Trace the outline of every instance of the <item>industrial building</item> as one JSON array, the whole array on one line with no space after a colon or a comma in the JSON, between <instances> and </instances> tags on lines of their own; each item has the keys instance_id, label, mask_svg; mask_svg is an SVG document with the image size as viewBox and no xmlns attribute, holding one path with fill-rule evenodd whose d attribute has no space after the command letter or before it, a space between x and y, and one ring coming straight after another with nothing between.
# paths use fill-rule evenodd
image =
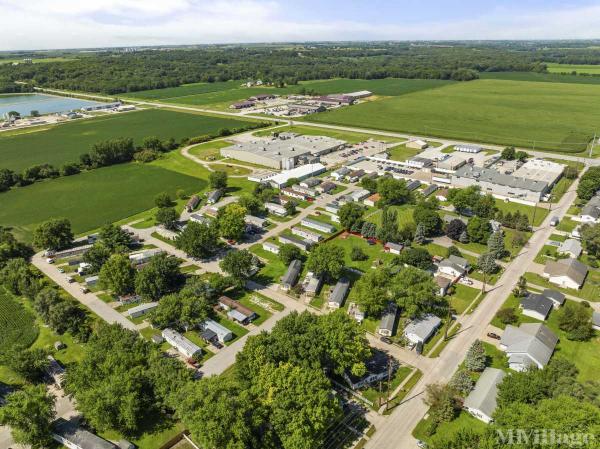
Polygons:
<instances>
[{"instance_id":1,"label":"industrial building","mask_svg":"<svg viewBox=\"0 0 600 449\"><path fill-rule=\"evenodd\" d=\"M297 135L293 133L283 134L269 139L259 139L255 141L240 143L220 150L222 156L277 169L284 169L288 170L303 164L318 162L318 157L340 149L346 145L345 141L324 136L313 136Z\"/></svg>"}]
</instances>

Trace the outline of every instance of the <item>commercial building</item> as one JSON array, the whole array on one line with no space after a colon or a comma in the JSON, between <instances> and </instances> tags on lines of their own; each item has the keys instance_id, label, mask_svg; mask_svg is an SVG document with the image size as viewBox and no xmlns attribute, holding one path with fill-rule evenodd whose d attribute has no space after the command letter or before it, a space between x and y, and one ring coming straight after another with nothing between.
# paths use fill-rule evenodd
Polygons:
<instances>
[{"instance_id":1,"label":"commercial building","mask_svg":"<svg viewBox=\"0 0 600 449\"><path fill-rule=\"evenodd\" d=\"M285 170L277 174L264 178L262 182L268 183L275 188L281 188L285 186L290 179L295 179L302 180L317 175L326 171L326 169L324 165L320 163L310 163L308 164L299 166L289 170Z\"/></svg>"},{"instance_id":2,"label":"commercial building","mask_svg":"<svg viewBox=\"0 0 600 449\"><path fill-rule=\"evenodd\" d=\"M493 419L492 417L497 407L497 398L498 386L503 380L505 376L504 371L496 368L486 367L477 382L474 389L470 393L465 400L463 405L464 409L476 418L486 423L490 423Z\"/></svg>"},{"instance_id":3,"label":"commercial building","mask_svg":"<svg viewBox=\"0 0 600 449\"><path fill-rule=\"evenodd\" d=\"M515 177L537 181L546 182L551 187L560 179L566 166L565 165L542 159L534 158L529 160L519 167L513 174Z\"/></svg>"},{"instance_id":4,"label":"commercial building","mask_svg":"<svg viewBox=\"0 0 600 449\"><path fill-rule=\"evenodd\" d=\"M165 340L168 343L176 349L183 355L187 358L191 358L202 354L202 349L198 346L182 335L178 332L169 328L167 328L162 331L162 336Z\"/></svg>"},{"instance_id":5,"label":"commercial building","mask_svg":"<svg viewBox=\"0 0 600 449\"><path fill-rule=\"evenodd\" d=\"M291 169L299 165L309 163L320 156L335 151L344 147L346 142L341 140L323 136L295 135L291 136L287 135L237 144L220 150L222 156L277 169Z\"/></svg>"},{"instance_id":6,"label":"commercial building","mask_svg":"<svg viewBox=\"0 0 600 449\"><path fill-rule=\"evenodd\" d=\"M413 139L408 141L405 145L407 148L423 150L427 148L429 144L425 141L420 139Z\"/></svg>"}]
</instances>

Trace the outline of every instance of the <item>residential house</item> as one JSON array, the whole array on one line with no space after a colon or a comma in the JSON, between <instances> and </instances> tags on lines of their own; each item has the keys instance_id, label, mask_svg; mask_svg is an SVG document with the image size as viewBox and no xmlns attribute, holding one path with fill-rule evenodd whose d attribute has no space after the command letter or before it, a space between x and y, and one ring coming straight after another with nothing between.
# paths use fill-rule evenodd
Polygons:
<instances>
[{"instance_id":1,"label":"residential house","mask_svg":"<svg viewBox=\"0 0 600 449\"><path fill-rule=\"evenodd\" d=\"M553 308L553 301L540 294L530 292L527 296L520 301L520 307L522 310L523 315L525 315L542 321L546 320L547 316Z\"/></svg>"},{"instance_id":2,"label":"residential house","mask_svg":"<svg viewBox=\"0 0 600 449\"><path fill-rule=\"evenodd\" d=\"M200 326L201 330L205 331L207 330L211 331L216 335L216 339L221 343L224 343L232 339L233 339L233 333L229 329L222 325L211 319L206 319Z\"/></svg>"},{"instance_id":3,"label":"residential house","mask_svg":"<svg viewBox=\"0 0 600 449\"><path fill-rule=\"evenodd\" d=\"M415 345L420 343L423 344L430 338L441 325L441 319L435 315L429 314L412 321L405 327L403 334L409 341Z\"/></svg>"},{"instance_id":4,"label":"residential house","mask_svg":"<svg viewBox=\"0 0 600 449\"><path fill-rule=\"evenodd\" d=\"M277 216L284 217L288 215L288 211L287 210L283 205L271 202L266 202L265 205L266 210L270 213Z\"/></svg>"},{"instance_id":5,"label":"residential house","mask_svg":"<svg viewBox=\"0 0 600 449\"><path fill-rule=\"evenodd\" d=\"M303 201L307 199L308 195L299 191L295 190L291 188L281 188L281 193L286 196L297 199Z\"/></svg>"},{"instance_id":6,"label":"residential house","mask_svg":"<svg viewBox=\"0 0 600 449\"><path fill-rule=\"evenodd\" d=\"M302 264L300 260L296 259L291 262L289 266L287 271L283 277L281 283L281 287L284 291L288 291L295 286L298 280L300 273L302 269Z\"/></svg>"},{"instance_id":7,"label":"residential house","mask_svg":"<svg viewBox=\"0 0 600 449\"><path fill-rule=\"evenodd\" d=\"M557 251L558 254L563 254L567 255L572 258L577 258L581 255L582 251L582 246L579 240L569 238L562 242Z\"/></svg>"},{"instance_id":8,"label":"residential house","mask_svg":"<svg viewBox=\"0 0 600 449\"><path fill-rule=\"evenodd\" d=\"M79 426L74 417L67 421L63 418L59 418L53 423L52 437L55 441L69 449L118 449L118 447L112 443L103 439Z\"/></svg>"},{"instance_id":9,"label":"residential house","mask_svg":"<svg viewBox=\"0 0 600 449\"><path fill-rule=\"evenodd\" d=\"M296 226L291 228L292 235L296 235L316 243L320 242L324 237L320 234L319 234Z\"/></svg>"},{"instance_id":10,"label":"residential house","mask_svg":"<svg viewBox=\"0 0 600 449\"><path fill-rule=\"evenodd\" d=\"M126 305L139 302L143 299L142 298L141 296L136 294L131 294L127 295L123 295L118 297L118 300L121 305Z\"/></svg>"},{"instance_id":11,"label":"residential house","mask_svg":"<svg viewBox=\"0 0 600 449\"><path fill-rule=\"evenodd\" d=\"M427 197L436 191L439 188L434 184L432 184L428 186L421 192L424 197Z\"/></svg>"},{"instance_id":12,"label":"residential house","mask_svg":"<svg viewBox=\"0 0 600 449\"><path fill-rule=\"evenodd\" d=\"M265 228L268 222L266 219L259 217L251 215L247 215L246 214L245 219L246 224L257 228L261 229Z\"/></svg>"},{"instance_id":13,"label":"residential house","mask_svg":"<svg viewBox=\"0 0 600 449\"><path fill-rule=\"evenodd\" d=\"M98 284L99 280L99 276L97 275L94 276L86 277L84 281L85 283L88 287L92 287Z\"/></svg>"},{"instance_id":14,"label":"residential house","mask_svg":"<svg viewBox=\"0 0 600 449\"><path fill-rule=\"evenodd\" d=\"M279 255L279 246L271 242L267 242L269 241L262 243L262 248L266 251L270 252L277 255L278 253Z\"/></svg>"},{"instance_id":15,"label":"residential house","mask_svg":"<svg viewBox=\"0 0 600 449\"><path fill-rule=\"evenodd\" d=\"M200 202L200 198L196 195L192 195L186 204L185 208L187 212L191 212L197 207Z\"/></svg>"},{"instance_id":16,"label":"residential house","mask_svg":"<svg viewBox=\"0 0 600 449\"><path fill-rule=\"evenodd\" d=\"M380 194L379 193L375 193L364 199L363 204L370 207L375 207L377 203L381 198Z\"/></svg>"},{"instance_id":17,"label":"residential house","mask_svg":"<svg viewBox=\"0 0 600 449\"><path fill-rule=\"evenodd\" d=\"M357 170L354 170L347 174L345 179L349 182L354 183L358 181L365 175L365 171L361 169Z\"/></svg>"},{"instance_id":18,"label":"residential house","mask_svg":"<svg viewBox=\"0 0 600 449\"><path fill-rule=\"evenodd\" d=\"M178 351L187 358L191 358L202 354L202 349L198 346L182 335L178 332L169 328L165 328L161 334L165 341L175 348Z\"/></svg>"},{"instance_id":19,"label":"residential house","mask_svg":"<svg viewBox=\"0 0 600 449\"><path fill-rule=\"evenodd\" d=\"M389 253L392 254L399 255L403 249L403 245L401 244L396 243L392 242L387 242L384 246L384 251Z\"/></svg>"},{"instance_id":20,"label":"residential house","mask_svg":"<svg viewBox=\"0 0 600 449\"><path fill-rule=\"evenodd\" d=\"M397 360L380 350L373 350L370 358L365 362L366 372L363 376L355 376L348 370L344 372L343 377L351 389L356 390L367 387L386 378L392 373L392 377L400 365Z\"/></svg>"},{"instance_id":21,"label":"residential house","mask_svg":"<svg viewBox=\"0 0 600 449\"><path fill-rule=\"evenodd\" d=\"M454 145L454 150L459 152L472 153L478 153L482 151L482 147L475 145L464 144Z\"/></svg>"},{"instance_id":22,"label":"residential house","mask_svg":"<svg viewBox=\"0 0 600 449\"><path fill-rule=\"evenodd\" d=\"M308 251L313 246L313 242L306 240L298 239L294 237L285 235L280 235L278 238L279 242L283 244L291 244L299 248L304 251Z\"/></svg>"},{"instance_id":23,"label":"residential house","mask_svg":"<svg viewBox=\"0 0 600 449\"><path fill-rule=\"evenodd\" d=\"M492 417L497 407L497 401L498 385L501 384L505 376L505 372L500 369L490 367L486 367L477 382L474 388L468 395L463 404L463 408L476 418L486 423L490 423L493 419Z\"/></svg>"},{"instance_id":24,"label":"residential house","mask_svg":"<svg viewBox=\"0 0 600 449\"><path fill-rule=\"evenodd\" d=\"M345 176L351 172L351 170L347 167L341 167L341 168L331 173L331 177L336 180L338 181L342 180Z\"/></svg>"},{"instance_id":25,"label":"residential house","mask_svg":"<svg viewBox=\"0 0 600 449\"><path fill-rule=\"evenodd\" d=\"M311 228L325 233L332 233L336 230L334 226L330 224L308 218L301 219L301 225L305 227Z\"/></svg>"},{"instance_id":26,"label":"residential house","mask_svg":"<svg viewBox=\"0 0 600 449\"><path fill-rule=\"evenodd\" d=\"M441 189L436 192L436 199L443 202L443 201L447 201L448 194L449 190L445 188Z\"/></svg>"},{"instance_id":27,"label":"residential house","mask_svg":"<svg viewBox=\"0 0 600 449\"><path fill-rule=\"evenodd\" d=\"M558 308L564 304L565 300L565 295L562 293L558 291L550 289L547 289L543 290L542 295L553 302L553 308L557 309Z\"/></svg>"},{"instance_id":28,"label":"residential house","mask_svg":"<svg viewBox=\"0 0 600 449\"><path fill-rule=\"evenodd\" d=\"M540 323L524 323L519 327L515 327L511 325L507 325L500 341L500 346L507 354L509 361L509 367L516 371L523 371L532 366L542 369L546 366L552 355L558 341L558 337L547 327Z\"/></svg>"},{"instance_id":29,"label":"residential house","mask_svg":"<svg viewBox=\"0 0 600 449\"><path fill-rule=\"evenodd\" d=\"M449 257L441 261L438 265L438 272L449 276L453 278L453 279L457 279L467 274L470 268L468 261L464 258L454 255L450 255Z\"/></svg>"},{"instance_id":30,"label":"residential house","mask_svg":"<svg viewBox=\"0 0 600 449\"><path fill-rule=\"evenodd\" d=\"M390 303L387 307L382 316L378 330L379 335L390 337L393 333L396 321L397 314L398 308L395 303Z\"/></svg>"},{"instance_id":31,"label":"residential house","mask_svg":"<svg viewBox=\"0 0 600 449\"><path fill-rule=\"evenodd\" d=\"M223 191L221 189L217 189L208 193L207 198L207 203L209 204L213 204L217 203L222 196L223 195Z\"/></svg>"},{"instance_id":32,"label":"residential house","mask_svg":"<svg viewBox=\"0 0 600 449\"><path fill-rule=\"evenodd\" d=\"M211 223L211 219L199 213L194 213L190 215L190 221L191 221L202 224L208 225Z\"/></svg>"},{"instance_id":33,"label":"residential house","mask_svg":"<svg viewBox=\"0 0 600 449\"><path fill-rule=\"evenodd\" d=\"M158 302L147 302L149 303L144 303L127 310L127 314L129 318L137 318L142 316L152 311L158 307Z\"/></svg>"},{"instance_id":34,"label":"residential house","mask_svg":"<svg viewBox=\"0 0 600 449\"><path fill-rule=\"evenodd\" d=\"M326 204L325 209L326 211L331 213L334 214L338 214L340 207L339 203L335 201Z\"/></svg>"},{"instance_id":35,"label":"residential house","mask_svg":"<svg viewBox=\"0 0 600 449\"><path fill-rule=\"evenodd\" d=\"M324 193L328 193L335 189L337 186L336 184L332 182L326 181L316 187L315 188L316 191L322 194Z\"/></svg>"},{"instance_id":36,"label":"residential house","mask_svg":"<svg viewBox=\"0 0 600 449\"><path fill-rule=\"evenodd\" d=\"M360 324L364 320L365 316L364 312L360 309L359 305L353 302L351 302L348 307L348 315L352 317L354 319Z\"/></svg>"},{"instance_id":37,"label":"residential house","mask_svg":"<svg viewBox=\"0 0 600 449\"><path fill-rule=\"evenodd\" d=\"M417 180L414 180L409 183L406 186L408 190L413 191L420 187L421 183L421 182Z\"/></svg>"},{"instance_id":38,"label":"residential house","mask_svg":"<svg viewBox=\"0 0 600 449\"><path fill-rule=\"evenodd\" d=\"M314 188L320 184L321 184L322 180L318 178L313 177L307 179L300 182L300 186L304 188Z\"/></svg>"},{"instance_id":39,"label":"residential house","mask_svg":"<svg viewBox=\"0 0 600 449\"><path fill-rule=\"evenodd\" d=\"M447 278L447 277L437 275L435 276L434 277L434 281L438 287L439 288L438 293L439 296L444 296L447 294L448 290L452 285L452 280Z\"/></svg>"},{"instance_id":40,"label":"residential house","mask_svg":"<svg viewBox=\"0 0 600 449\"><path fill-rule=\"evenodd\" d=\"M592 328L596 330L600 330L600 312L594 311L592 315Z\"/></svg>"},{"instance_id":41,"label":"residential house","mask_svg":"<svg viewBox=\"0 0 600 449\"><path fill-rule=\"evenodd\" d=\"M129 257L130 262L134 265L139 265L144 264L150 261L154 257L165 252L162 249L156 248L154 249L150 249L135 253L130 254Z\"/></svg>"},{"instance_id":42,"label":"residential house","mask_svg":"<svg viewBox=\"0 0 600 449\"><path fill-rule=\"evenodd\" d=\"M227 311L227 316L231 319L245 325L257 318L257 314L253 310L226 296L221 296L218 301L221 308Z\"/></svg>"},{"instance_id":43,"label":"residential house","mask_svg":"<svg viewBox=\"0 0 600 449\"><path fill-rule=\"evenodd\" d=\"M308 272L303 282L303 288L305 295L309 297L313 297L317 295L322 285L323 277L316 274L312 272Z\"/></svg>"},{"instance_id":44,"label":"residential house","mask_svg":"<svg viewBox=\"0 0 600 449\"><path fill-rule=\"evenodd\" d=\"M588 272L588 267L584 264L573 258L566 259L561 259L557 261L548 261L545 266L543 275L549 282L564 288L579 289L583 284Z\"/></svg>"},{"instance_id":45,"label":"residential house","mask_svg":"<svg viewBox=\"0 0 600 449\"><path fill-rule=\"evenodd\" d=\"M353 192L350 195L353 199L354 202L359 202L371 195L369 191L365 189L361 189Z\"/></svg>"},{"instance_id":46,"label":"residential house","mask_svg":"<svg viewBox=\"0 0 600 449\"><path fill-rule=\"evenodd\" d=\"M328 301L328 307L331 309L339 309L343 304L350 287L350 282L347 278L343 277L336 283L329 296Z\"/></svg>"},{"instance_id":47,"label":"residential house","mask_svg":"<svg viewBox=\"0 0 600 449\"><path fill-rule=\"evenodd\" d=\"M591 198L581 211L578 220L584 223L588 223L592 224L600 222L600 193Z\"/></svg>"}]
</instances>

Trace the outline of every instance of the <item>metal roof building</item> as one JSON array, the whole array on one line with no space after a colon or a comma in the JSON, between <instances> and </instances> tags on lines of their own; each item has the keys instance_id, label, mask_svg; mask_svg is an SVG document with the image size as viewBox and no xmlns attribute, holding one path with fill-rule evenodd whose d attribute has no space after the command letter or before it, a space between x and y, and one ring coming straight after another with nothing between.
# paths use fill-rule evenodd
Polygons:
<instances>
[{"instance_id":1,"label":"metal roof building","mask_svg":"<svg viewBox=\"0 0 600 449\"><path fill-rule=\"evenodd\" d=\"M505 376L505 372L499 369L488 367L482 373L475 386L464 402L464 408L475 417L487 423L492 422L492 416L497 406L497 386L501 383Z\"/></svg>"}]
</instances>

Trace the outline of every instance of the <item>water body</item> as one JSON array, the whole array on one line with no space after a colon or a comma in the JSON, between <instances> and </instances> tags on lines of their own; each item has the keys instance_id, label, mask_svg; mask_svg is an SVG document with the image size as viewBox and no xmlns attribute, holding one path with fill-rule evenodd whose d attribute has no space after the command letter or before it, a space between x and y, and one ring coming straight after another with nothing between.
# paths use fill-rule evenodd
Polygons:
<instances>
[{"instance_id":1,"label":"water body","mask_svg":"<svg viewBox=\"0 0 600 449\"><path fill-rule=\"evenodd\" d=\"M9 95L0 95L0 117L6 113L12 111L17 111L23 116L29 116L32 110L36 110L41 114L69 112L68 111L81 109L83 107L104 104L102 103L93 101L71 98L42 94L13 94Z\"/></svg>"}]
</instances>

